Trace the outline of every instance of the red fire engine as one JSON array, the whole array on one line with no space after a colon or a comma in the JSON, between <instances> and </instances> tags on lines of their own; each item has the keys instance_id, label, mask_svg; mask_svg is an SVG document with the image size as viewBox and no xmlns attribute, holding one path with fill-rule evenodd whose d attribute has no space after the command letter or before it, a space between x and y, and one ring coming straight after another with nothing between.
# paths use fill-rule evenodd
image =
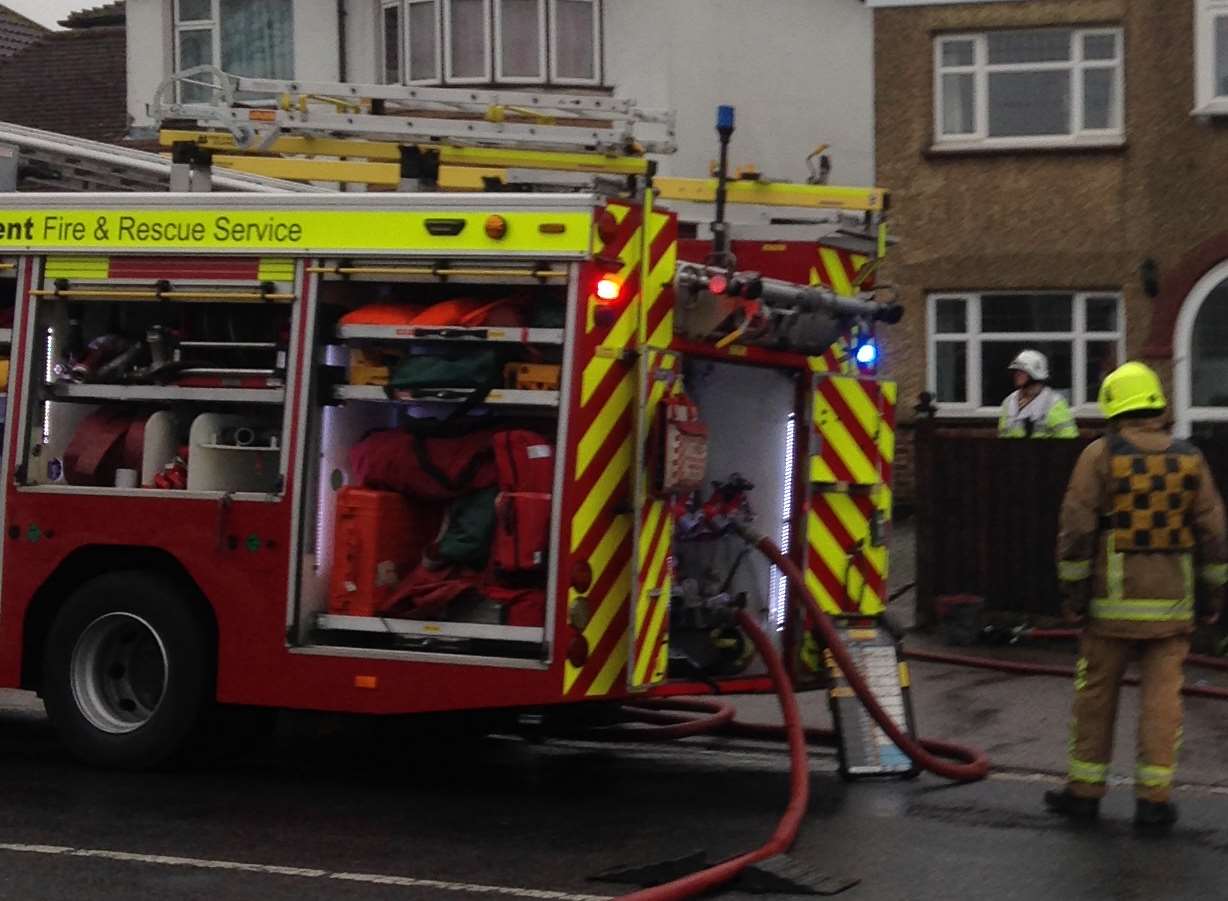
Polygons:
<instances>
[{"instance_id":1,"label":"red fire engine","mask_svg":"<svg viewBox=\"0 0 1228 901\"><path fill-rule=\"evenodd\" d=\"M873 249L810 242L682 243L676 215L658 204L647 176L622 197L588 193L175 194L13 195L0 200L3 295L13 321L2 469L5 538L0 558L0 685L39 690L64 741L82 758L112 766L145 767L175 754L214 704L384 714L442 711L512 711L709 689L768 690L770 683L728 611L747 610L783 647L806 659L781 575L766 563L732 556L721 523L755 515L760 528L781 536L829 612L876 614L884 604L895 386L877 377L873 324L899 315L867 294ZM882 192L865 192L874 215L882 211Z\"/></svg>"}]
</instances>

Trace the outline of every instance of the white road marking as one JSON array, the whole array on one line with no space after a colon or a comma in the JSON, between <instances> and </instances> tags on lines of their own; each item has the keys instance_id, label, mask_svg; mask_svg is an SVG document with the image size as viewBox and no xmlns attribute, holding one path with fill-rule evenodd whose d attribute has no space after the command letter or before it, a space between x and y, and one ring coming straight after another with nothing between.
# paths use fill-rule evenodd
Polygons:
<instances>
[{"instance_id":1,"label":"white road marking","mask_svg":"<svg viewBox=\"0 0 1228 901\"><path fill-rule=\"evenodd\" d=\"M463 892L542 901L609 901L609 896L581 894L521 887L478 884L367 873L333 872L321 869L247 863L234 861L147 854L99 849L81 849L64 846L14 843L0 843L0 852L24 853L114 860L122 862L243 872L314 879L330 879L371 884L433 889L449 892Z\"/></svg>"}]
</instances>

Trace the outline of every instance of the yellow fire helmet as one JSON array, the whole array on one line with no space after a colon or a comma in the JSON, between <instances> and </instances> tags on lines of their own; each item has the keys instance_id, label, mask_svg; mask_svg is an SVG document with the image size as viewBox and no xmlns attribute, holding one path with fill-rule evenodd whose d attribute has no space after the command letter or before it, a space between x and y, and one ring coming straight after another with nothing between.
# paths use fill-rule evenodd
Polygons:
<instances>
[{"instance_id":1,"label":"yellow fire helmet","mask_svg":"<svg viewBox=\"0 0 1228 901\"><path fill-rule=\"evenodd\" d=\"M1106 376L1101 385L1098 398L1099 406L1108 420L1128 412L1146 410L1159 412L1165 409L1166 401L1161 383L1155 371L1143 363L1131 361L1122 365Z\"/></svg>"}]
</instances>

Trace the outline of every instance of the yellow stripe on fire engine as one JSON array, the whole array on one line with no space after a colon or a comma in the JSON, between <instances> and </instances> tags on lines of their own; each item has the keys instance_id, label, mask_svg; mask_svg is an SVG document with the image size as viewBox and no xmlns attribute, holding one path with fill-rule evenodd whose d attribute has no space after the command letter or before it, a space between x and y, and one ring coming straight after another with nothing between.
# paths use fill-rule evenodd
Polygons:
<instances>
[{"instance_id":1,"label":"yellow stripe on fire engine","mask_svg":"<svg viewBox=\"0 0 1228 901\"><path fill-rule=\"evenodd\" d=\"M588 495L581 503L573 517L572 527L571 547L572 553L576 550L587 535L595 522L598 514L605 508L607 502L630 469L632 460L632 441L629 435L622 443L603 473Z\"/></svg>"},{"instance_id":2,"label":"yellow stripe on fire engine","mask_svg":"<svg viewBox=\"0 0 1228 901\"><path fill-rule=\"evenodd\" d=\"M849 296L855 293L838 251L833 248L820 246L819 251L820 260L827 278L826 282L837 295Z\"/></svg>"},{"instance_id":3,"label":"yellow stripe on fire engine","mask_svg":"<svg viewBox=\"0 0 1228 901\"><path fill-rule=\"evenodd\" d=\"M627 560L605 594L599 597L589 596L591 618L582 633L590 648L595 648L622 606L630 595L631 561ZM588 561L592 569L594 586L600 581L618 549L628 538L631 527L630 516L623 515L615 517ZM565 667L564 692L569 692L585 667L575 667L569 661ZM574 604L576 594L573 590L570 603Z\"/></svg>"},{"instance_id":4,"label":"yellow stripe on fire engine","mask_svg":"<svg viewBox=\"0 0 1228 901\"><path fill-rule=\"evenodd\" d=\"M603 406L590 427L577 444L575 478L579 479L584 473L619 420L626 415L634 398L634 382L632 376L629 372L618 384Z\"/></svg>"},{"instance_id":5,"label":"yellow stripe on fire engine","mask_svg":"<svg viewBox=\"0 0 1228 901\"><path fill-rule=\"evenodd\" d=\"M842 549L835 537L816 513L811 513L807 532L810 549L817 559L817 565L825 568L832 578L858 607L859 612L869 614L882 610L882 600L874 589L868 585L858 568ZM821 605L826 612L839 612L841 608L837 600L824 590L820 595Z\"/></svg>"},{"instance_id":6,"label":"yellow stripe on fire engine","mask_svg":"<svg viewBox=\"0 0 1228 901\"><path fill-rule=\"evenodd\" d=\"M503 210L493 200L488 210L406 211L402 210L184 209L6 209L0 213L0 250L16 251L73 249L214 252L341 252L346 253L424 251L451 253L517 254L527 257L581 259L590 256L593 218L590 210L546 212ZM496 212L508 222L505 236L499 240L486 236L485 220Z\"/></svg>"},{"instance_id":7,"label":"yellow stripe on fire engine","mask_svg":"<svg viewBox=\"0 0 1228 901\"><path fill-rule=\"evenodd\" d=\"M818 389L814 393L814 422L824 449L812 457L811 481L823 483L850 481L855 484L871 485L881 482L881 473L878 461L871 458L855 438L850 428L853 423L846 423L834 405ZM831 377L824 384L833 388L853 414L856 422L878 449L881 444L880 414L860 381L854 378ZM837 457L847 470L848 474L836 472L824 457L824 453Z\"/></svg>"},{"instance_id":8,"label":"yellow stripe on fire engine","mask_svg":"<svg viewBox=\"0 0 1228 901\"><path fill-rule=\"evenodd\" d=\"M69 255L67 256L47 256L44 268L44 274L47 279L98 280L105 280L109 278L110 258L105 256L83 256Z\"/></svg>"},{"instance_id":9,"label":"yellow stripe on fire engine","mask_svg":"<svg viewBox=\"0 0 1228 901\"><path fill-rule=\"evenodd\" d=\"M261 282L293 282L296 274L296 262L293 258L283 257L265 257L260 259L258 277Z\"/></svg>"}]
</instances>

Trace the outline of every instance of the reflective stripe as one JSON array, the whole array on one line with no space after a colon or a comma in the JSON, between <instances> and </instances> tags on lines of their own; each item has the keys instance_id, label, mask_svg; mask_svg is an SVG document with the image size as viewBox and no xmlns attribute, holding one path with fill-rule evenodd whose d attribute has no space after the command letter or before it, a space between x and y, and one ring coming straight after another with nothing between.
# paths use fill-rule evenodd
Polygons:
<instances>
[{"instance_id":1,"label":"reflective stripe","mask_svg":"<svg viewBox=\"0 0 1228 901\"><path fill-rule=\"evenodd\" d=\"M1064 560L1058 562L1058 576L1061 581L1070 582L1077 582L1085 580L1091 576L1091 560Z\"/></svg>"},{"instance_id":2,"label":"reflective stripe","mask_svg":"<svg viewBox=\"0 0 1228 901\"><path fill-rule=\"evenodd\" d=\"M1106 557L1106 584L1108 599L1114 602L1120 601L1122 597L1124 577L1124 559L1122 554L1115 552L1115 536L1111 531L1107 538ZM1097 615L1094 611L1095 602L1093 601L1093 616Z\"/></svg>"},{"instance_id":3,"label":"reflective stripe","mask_svg":"<svg viewBox=\"0 0 1228 901\"><path fill-rule=\"evenodd\" d=\"M1075 671L1075 678L1074 685L1076 692L1081 692L1086 686L1086 679L1088 664L1087 658L1080 656L1077 661Z\"/></svg>"},{"instance_id":4,"label":"reflective stripe","mask_svg":"<svg viewBox=\"0 0 1228 901\"><path fill-rule=\"evenodd\" d=\"M1093 599L1090 606L1091 615L1094 619L1128 621L1187 621L1193 619L1194 605L1190 598L1182 599L1147 599L1133 600Z\"/></svg>"},{"instance_id":5,"label":"reflective stripe","mask_svg":"<svg viewBox=\"0 0 1228 901\"><path fill-rule=\"evenodd\" d=\"M1083 761L1071 756L1068 762L1068 777L1070 781L1097 784L1104 784L1107 778L1108 770L1108 764Z\"/></svg>"},{"instance_id":6,"label":"reflective stripe","mask_svg":"<svg viewBox=\"0 0 1228 901\"><path fill-rule=\"evenodd\" d=\"M1150 788L1163 788L1172 785L1174 772L1172 768L1139 763L1136 768L1135 783Z\"/></svg>"},{"instance_id":7,"label":"reflective stripe","mask_svg":"<svg viewBox=\"0 0 1228 901\"><path fill-rule=\"evenodd\" d=\"M1199 576L1202 582L1208 586L1214 588L1221 587L1228 583L1228 564L1211 564L1200 567Z\"/></svg>"}]
</instances>

